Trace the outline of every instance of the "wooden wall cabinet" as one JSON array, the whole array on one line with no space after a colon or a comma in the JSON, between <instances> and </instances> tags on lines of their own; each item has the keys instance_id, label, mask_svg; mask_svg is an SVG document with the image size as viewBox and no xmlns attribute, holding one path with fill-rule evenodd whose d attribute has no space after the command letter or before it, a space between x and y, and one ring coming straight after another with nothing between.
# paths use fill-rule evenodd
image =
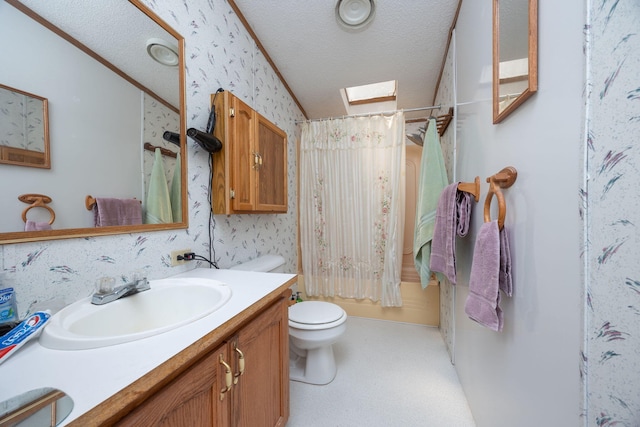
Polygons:
<instances>
[{"instance_id":1,"label":"wooden wall cabinet","mask_svg":"<svg viewBox=\"0 0 640 427\"><path fill-rule=\"evenodd\" d=\"M212 154L213 167L212 188L212 205L214 214L253 213L286 213L288 208L287 187L287 134L230 92L224 91L216 96L212 95L212 102L216 112L216 126L213 134L222 141L223 147L221 151Z\"/></svg>"},{"instance_id":2,"label":"wooden wall cabinet","mask_svg":"<svg viewBox=\"0 0 640 427\"><path fill-rule=\"evenodd\" d=\"M239 427L285 427L289 414L288 315L287 317L288 301L284 297L255 317L225 340L220 346L206 354L183 373L161 389L118 422L117 426L140 426Z\"/></svg>"}]
</instances>

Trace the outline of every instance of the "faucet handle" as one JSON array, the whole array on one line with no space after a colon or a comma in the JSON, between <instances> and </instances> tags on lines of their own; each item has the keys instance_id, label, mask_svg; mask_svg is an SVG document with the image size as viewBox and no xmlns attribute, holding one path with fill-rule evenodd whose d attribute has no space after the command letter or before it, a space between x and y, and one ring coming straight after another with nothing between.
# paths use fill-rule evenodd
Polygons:
<instances>
[{"instance_id":1,"label":"faucet handle","mask_svg":"<svg viewBox=\"0 0 640 427\"><path fill-rule=\"evenodd\" d=\"M146 275L144 271L142 270L135 270L130 273L131 282L136 283L140 281L146 280Z\"/></svg>"},{"instance_id":2,"label":"faucet handle","mask_svg":"<svg viewBox=\"0 0 640 427\"><path fill-rule=\"evenodd\" d=\"M135 286L138 291L148 290L150 288L145 272L142 270L134 270L130 275L131 279L131 283Z\"/></svg>"},{"instance_id":3,"label":"faucet handle","mask_svg":"<svg viewBox=\"0 0 640 427\"><path fill-rule=\"evenodd\" d=\"M115 288L115 278L111 277L102 277L96 280L95 287L96 293L101 294L108 294L113 292Z\"/></svg>"}]
</instances>

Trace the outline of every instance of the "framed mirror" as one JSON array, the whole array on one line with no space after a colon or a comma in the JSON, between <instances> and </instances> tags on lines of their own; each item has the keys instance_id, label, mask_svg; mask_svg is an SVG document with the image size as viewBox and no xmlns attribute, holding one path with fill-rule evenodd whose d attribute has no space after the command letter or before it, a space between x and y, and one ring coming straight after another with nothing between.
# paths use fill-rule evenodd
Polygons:
<instances>
[{"instance_id":1,"label":"framed mirror","mask_svg":"<svg viewBox=\"0 0 640 427\"><path fill-rule=\"evenodd\" d=\"M73 0L0 0L0 37L3 41L3 62L0 68L0 84L42 97L48 101L50 169L25 168L0 163L0 180L13 184L0 187L0 218L0 244L184 228L188 227L186 164L186 142L184 43L182 36L137 0L102 0L98 2L80 2ZM143 223L134 225L115 225L96 227L95 212L87 206L88 197L130 200L135 198L141 202ZM163 223L144 223L151 181L156 179L152 173L159 157L168 189L176 182L178 198L173 198L173 216ZM49 221L51 210L56 214L50 230L25 231L24 210L31 221ZM43 210L40 205L33 208L19 200L19 196L34 193L50 199ZM166 131L172 134L171 140L162 138Z\"/></svg>"},{"instance_id":2,"label":"framed mirror","mask_svg":"<svg viewBox=\"0 0 640 427\"><path fill-rule=\"evenodd\" d=\"M537 91L537 52L538 46L537 23L538 17L537 0L493 0L493 124L500 122L519 107L522 103Z\"/></svg>"},{"instance_id":3,"label":"framed mirror","mask_svg":"<svg viewBox=\"0 0 640 427\"><path fill-rule=\"evenodd\" d=\"M50 165L49 146L48 113L48 106L47 99L42 97L0 84L0 163L49 169Z\"/></svg>"}]
</instances>

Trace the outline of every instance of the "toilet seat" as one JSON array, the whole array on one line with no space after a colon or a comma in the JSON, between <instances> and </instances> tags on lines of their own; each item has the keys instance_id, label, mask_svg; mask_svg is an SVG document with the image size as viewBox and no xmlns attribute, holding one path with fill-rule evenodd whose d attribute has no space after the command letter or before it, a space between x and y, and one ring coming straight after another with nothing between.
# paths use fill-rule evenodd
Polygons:
<instances>
[{"instance_id":1,"label":"toilet seat","mask_svg":"<svg viewBox=\"0 0 640 427\"><path fill-rule=\"evenodd\" d=\"M289 326L300 329L311 330L326 329L341 325L347 318L346 312L342 308L335 304L321 301L304 301L289 307Z\"/></svg>"}]
</instances>

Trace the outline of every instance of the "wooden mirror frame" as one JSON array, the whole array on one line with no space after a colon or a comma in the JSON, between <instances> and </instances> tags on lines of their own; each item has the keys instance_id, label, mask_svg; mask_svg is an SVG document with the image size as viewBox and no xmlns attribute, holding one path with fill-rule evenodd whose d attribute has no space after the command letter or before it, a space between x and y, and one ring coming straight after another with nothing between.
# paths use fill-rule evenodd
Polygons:
<instances>
[{"instance_id":1,"label":"wooden mirror frame","mask_svg":"<svg viewBox=\"0 0 640 427\"><path fill-rule=\"evenodd\" d=\"M188 228L187 175L187 160L186 144L181 144L180 148L181 168L182 222L178 222L162 224L149 224L117 226L62 229L58 230L24 231L0 233L0 245L4 244L53 240L108 235L126 234L130 233L182 229ZM179 58L178 68L180 116L180 141L186 141L186 114L185 81L185 62L184 39L181 35L139 0L124 0L129 2L175 38L177 42ZM11 5L18 2L7 0Z\"/></svg>"},{"instance_id":2,"label":"wooden mirror frame","mask_svg":"<svg viewBox=\"0 0 640 427\"><path fill-rule=\"evenodd\" d=\"M503 120L537 91L538 79L538 0L528 0L528 87L523 91L506 107L500 111L500 78L499 74L500 62L500 12L499 3L506 0L493 0L493 123L496 124Z\"/></svg>"}]
</instances>

